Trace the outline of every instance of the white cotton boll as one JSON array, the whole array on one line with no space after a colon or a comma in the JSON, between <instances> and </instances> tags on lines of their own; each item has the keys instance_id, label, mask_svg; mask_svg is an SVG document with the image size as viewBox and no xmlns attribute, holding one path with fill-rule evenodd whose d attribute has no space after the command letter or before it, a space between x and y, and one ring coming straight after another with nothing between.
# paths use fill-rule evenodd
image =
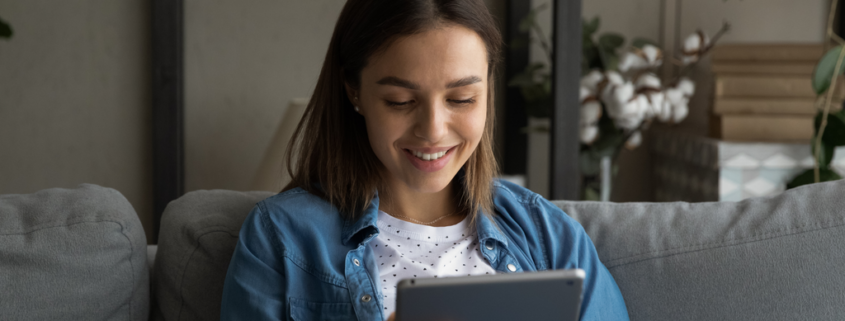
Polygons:
<instances>
[{"instance_id":1,"label":"white cotton boll","mask_svg":"<svg viewBox=\"0 0 845 321\"><path fill-rule=\"evenodd\" d=\"M598 137L599 131L597 125L592 125L588 126L584 126L580 127L580 139L582 143L587 144L592 144Z\"/></svg>"},{"instance_id":2,"label":"white cotton boll","mask_svg":"<svg viewBox=\"0 0 845 321\"><path fill-rule=\"evenodd\" d=\"M586 87L582 85L579 89L579 102L585 101L584 100L584 99L592 95L592 93L589 88Z\"/></svg>"},{"instance_id":3,"label":"white cotton boll","mask_svg":"<svg viewBox=\"0 0 845 321\"><path fill-rule=\"evenodd\" d=\"M635 90L634 85L630 82L623 83L625 84L615 86L615 90L613 92L613 97L612 97L615 102L622 103L628 102L634 96Z\"/></svg>"},{"instance_id":4,"label":"white cotton boll","mask_svg":"<svg viewBox=\"0 0 845 321\"><path fill-rule=\"evenodd\" d=\"M683 46L683 53L682 62L686 65L698 61L701 55L703 50L709 46L709 37L701 31L692 34L685 39Z\"/></svg>"},{"instance_id":5,"label":"white cotton boll","mask_svg":"<svg viewBox=\"0 0 845 321\"><path fill-rule=\"evenodd\" d=\"M614 117L619 114L619 109L621 108L630 101L634 94L634 86L629 81L628 83L616 84L608 84L604 89L602 93L601 100L606 104L610 116Z\"/></svg>"},{"instance_id":6,"label":"white cotton boll","mask_svg":"<svg viewBox=\"0 0 845 321\"><path fill-rule=\"evenodd\" d=\"M654 67L659 66L662 62L662 51L655 46L651 45L645 45L642 49L643 54L648 65Z\"/></svg>"},{"instance_id":7,"label":"white cotton boll","mask_svg":"<svg viewBox=\"0 0 845 321\"><path fill-rule=\"evenodd\" d=\"M672 121L677 124L684 120L687 116L689 111L688 106L689 105L684 104L682 105L678 105L674 106Z\"/></svg>"},{"instance_id":8,"label":"white cotton boll","mask_svg":"<svg viewBox=\"0 0 845 321\"><path fill-rule=\"evenodd\" d=\"M634 70L641 69L647 67L647 62L640 56L632 52L626 52L622 57L618 65L618 69L623 72L626 72L630 70Z\"/></svg>"},{"instance_id":9,"label":"white cotton boll","mask_svg":"<svg viewBox=\"0 0 845 321\"><path fill-rule=\"evenodd\" d=\"M702 44L706 47L709 43L709 39L706 34L695 32L687 37L684 42L683 48L684 52L690 53L699 51L699 50L703 49ZM702 34L704 38L702 42Z\"/></svg>"},{"instance_id":10,"label":"white cotton boll","mask_svg":"<svg viewBox=\"0 0 845 321\"><path fill-rule=\"evenodd\" d=\"M624 146L630 150L632 150L640 146L642 142L642 134L640 131L636 131L629 137Z\"/></svg>"},{"instance_id":11,"label":"white cotton boll","mask_svg":"<svg viewBox=\"0 0 845 321\"><path fill-rule=\"evenodd\" d=\"M618 72L614 71L607 71L605 74L606 79L607 79L609 84L620 85L626 82L624 80L623 78Z\"/></svg>"},{"instance_id":12,"label":"white cotton boll","mask_svg":"<svg viewBox=\"0 0 845 321\"><path fill-rule=\"evenodd\" d=\"M665 99L661 105L660 105L656 115L659 121L664 122L668 122L672 117L672 112L673 108L671 102L667 99Z\"/></svg>"},{"instance_id":13,"label":"white cotton boll","mask_svg":"<svg viewBox=\"0 0 845 321\"><path fill-rule=\"evenodd\" d=\"M687 97L691 97L694 94L695 90L695 83L691 80L687 78L682 78L676 87L677 88Z\"/></svg>"},{"instance_id":14,"label":"white cotton boll","mask_svg":"<svg viewBox=\"0 0 845 321\"><path fill-rule=\"evenodd\" d=\"M650 103L645 113L645 118L650 119L654 117L660 113L661 109L665 102L665 94L662 92L653 92L648 94L648 98Z\"/></svg>"},{"instance_id":15,"label":"white cotton boll","mask_svg":"<svg viewBox=\"0 0 845 321\"><path fill-rule=\"evenodd\" d=\"M640 117L636 117L630 116L632 117L626 117L618 118L614 119L614 123L615 123L617 127L628 131L633 130L639 127L644 118Z\"/></svg>"},{"instance_id":16,"label":"white cotton boll","mask_svg":"<svg viewBox=\"0 0 845 321\"><path fill-rule=\"evenodd\" d=\"M596 101L591 101L586 103L581 106L581 124L593 124L597 122L601 116L602 112L602 108L600 102Z\"/></svg>"},{"instance_id":17,"label":"white cotton boll","mask_svg":"<svg viewBox=\"0 0 845 321\"><path fill-rule=\"evenodd\" d=\"M644 95L637 95L635 98L620 104L616 114L614 118L641 118L647 108L648 102Z\"/></svg>"},{"instance_id":18,"label":"white cotton boll","mask_svg":"<svg viewBox=\"0 0 845 321\"><path fill-rule=\"evenodd\" d=\"M686 99L684 93L679 88L675 87L673 88L669 88L665 90L665 98L670 104L675 105L680 105L685 104Z\"/></svg>"},{"instance_id":19,"label":"white cotton boll","mask_svg":"<svg viewBox=\"0 0 845 321\"><path fill-rule=\"evenodd\" d=\"M647 73L638 77L636 87L637 89L648 88L658 89L661 88L661 81L659 77L652 73Z\"/></svg>"},{"instance_id":20,"label":"white cotton boll","mask_svg":"<svg viewBox=\"0 0 845 321\"><path fill-rule=\"evenodd\" d=\"M624 104L620 105L617 114L614 118L617 127L627 130L633 130L637 128L644 119L646 111L648 108L649 103L647 98L643 95L637 95L634 99Z\"/></svg>"},{"instance_id":21,"label":"white cotton boll","mask_svg":"<svg viewBox=\"0 0 845 321\"><path fill-rule=\"evenodd\" d=\"M592 92L597 91L597 87L600 82L604 79L604 75L601 71L597 70L593 70L582 77L580 81L580 85L588 89Z\"/></svg>"}]
</instances>

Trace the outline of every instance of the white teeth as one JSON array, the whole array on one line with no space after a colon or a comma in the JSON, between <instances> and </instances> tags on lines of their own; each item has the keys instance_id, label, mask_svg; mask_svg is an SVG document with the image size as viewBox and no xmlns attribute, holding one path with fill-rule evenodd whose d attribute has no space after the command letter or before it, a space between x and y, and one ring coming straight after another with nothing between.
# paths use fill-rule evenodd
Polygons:
<instances>
[{"instance_id":1,"label":"white teeth","mask_svg":"<svg viewBox=\"0 0 845 321\"><path fill-rule=\"evenodd\" d=\"M416 151L411 151L412 154L421 159L426 161L439 159L440 158L444 156L447 152L448 151L444 151L435 153L427 154Z\"/></svg>"}]
</instances>

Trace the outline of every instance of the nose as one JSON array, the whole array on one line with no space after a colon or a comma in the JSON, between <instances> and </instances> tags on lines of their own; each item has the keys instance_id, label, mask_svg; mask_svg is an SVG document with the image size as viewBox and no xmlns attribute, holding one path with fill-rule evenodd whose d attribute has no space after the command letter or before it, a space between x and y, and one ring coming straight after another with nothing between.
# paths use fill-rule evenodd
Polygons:
<instances>
[{"instance_id":1,"label":"nose","mask_svg":"<svg viewBox=\"0 0 845 321\"><path fill-rule=\"evenodd\" d=\"M436 100L430 100L432 101L417 109L416 118L414 129L414 135L419 138L431 143L435 143L440 141L447 135L448 129L448 112L444 104Z\"/></svg>"}]
</instances>

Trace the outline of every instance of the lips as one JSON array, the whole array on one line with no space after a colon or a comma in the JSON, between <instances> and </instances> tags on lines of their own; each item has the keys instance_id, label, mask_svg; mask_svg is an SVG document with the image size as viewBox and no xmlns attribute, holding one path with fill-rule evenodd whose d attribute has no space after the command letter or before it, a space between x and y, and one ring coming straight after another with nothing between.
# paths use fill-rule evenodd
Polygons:
<instances>
[{"instance_id":1,"label":"lips","mask_svg":"<svg viewBox=\"0 0 845 321\"><path fill-rule=\"evenodd\" d=\"M445 166L451 158L454 151L454 146L450 147L433 148L407 149L403 149L405 155L414 167L424 172L435 172L445 167Z\"/></svg>"}]
</instances>

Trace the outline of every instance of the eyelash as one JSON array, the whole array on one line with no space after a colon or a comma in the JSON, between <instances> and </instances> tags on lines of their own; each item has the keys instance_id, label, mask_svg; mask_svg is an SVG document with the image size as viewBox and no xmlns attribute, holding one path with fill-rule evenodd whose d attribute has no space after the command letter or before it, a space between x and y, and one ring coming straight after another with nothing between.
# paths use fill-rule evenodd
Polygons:
<instances>
[{"instance_id":1,"label":"eyelash","mask_svg":"<svg viewBox=\"0 0 845 321\"><path fill-rule=\"evenodd\" d=\"M475 103L475 99L473 98L468 98L470 99L462 100L446 100L460 105L465 105ZM386 105L393 107L397 107L406 105L411 103L414 101L396 102L390 101L386 101Z\"/></svg>"}]
</instances>

